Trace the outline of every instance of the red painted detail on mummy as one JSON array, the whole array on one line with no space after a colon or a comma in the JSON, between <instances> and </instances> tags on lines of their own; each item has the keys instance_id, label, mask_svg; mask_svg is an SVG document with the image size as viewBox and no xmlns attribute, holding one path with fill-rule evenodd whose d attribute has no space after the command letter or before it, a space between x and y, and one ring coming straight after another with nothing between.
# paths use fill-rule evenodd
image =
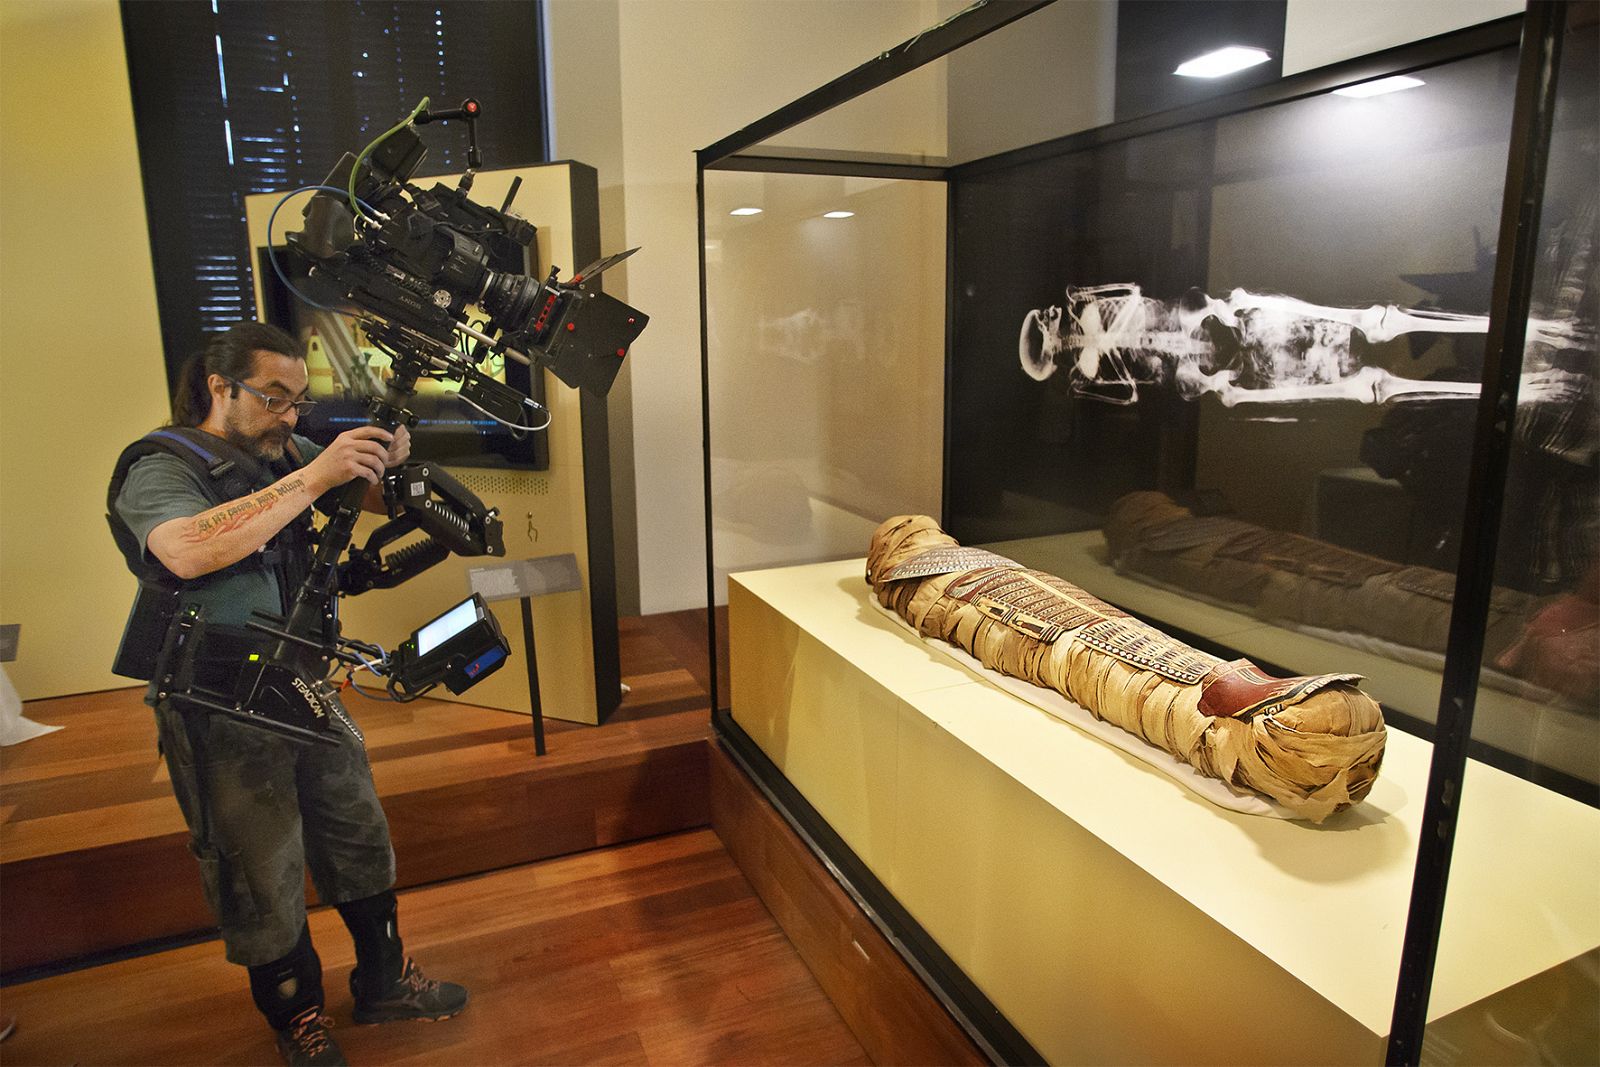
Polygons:
<instances>
[{"instance_id":1,"label":"red painted detail on mummy","mask_svg":"<svg viewBox=\"0 0 1600 1067\"><path fill-rule=\"evenodd\" d=\"M1246 718L1258 713L1271 713L1298 703L1320 690L1339 685L1355 687L1363 678L1356 674L1330 674L1284 678L1272 678L1248 660L1239 659L1216 666L1201 681L1202 690L1198 708L1201 713L1213 717Z\"/></svg>"}]
</instances>

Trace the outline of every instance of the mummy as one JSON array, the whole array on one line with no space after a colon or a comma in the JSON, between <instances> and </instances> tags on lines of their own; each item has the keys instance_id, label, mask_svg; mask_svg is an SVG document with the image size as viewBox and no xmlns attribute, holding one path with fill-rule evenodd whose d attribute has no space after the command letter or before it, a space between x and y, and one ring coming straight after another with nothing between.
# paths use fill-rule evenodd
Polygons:
<instances>
[{"instance_id":1,"label":"mummy","mask_svg":"<svg viewBox=\"0 0 1600 1067\"><path fill-rule=\"evenodd\" d=\"M1104 720L1181 759L1201 773L1277 801L1298 817L1317 822L1362 800L1371 789L1384 753L1386 734L1379 705L1356 689L1360 676L1342 673L1275 680L1246 660L1225 661L1185 645L1057 577L1029 569L996 554L959 545L926 516L899 516L885 521L872 536L866 575L879 602L921 633L963 649L988 668L1059 693Z\"/></svg>"}]
</instances>

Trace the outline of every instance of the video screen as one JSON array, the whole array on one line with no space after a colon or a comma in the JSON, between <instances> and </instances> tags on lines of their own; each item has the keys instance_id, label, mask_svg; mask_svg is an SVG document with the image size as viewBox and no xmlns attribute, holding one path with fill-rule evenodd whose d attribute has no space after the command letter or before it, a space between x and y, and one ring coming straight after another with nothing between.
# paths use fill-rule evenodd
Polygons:
<instances>
[{"instance_id":1,"label":"video screen","mask_svg":"<svg viewBox=\"0 0 1600 1067\"><path fill-rule=\"evenodd\" d=\"M388 355L369 343L359 322L349 315L314 307L297 298L278 275L264 246L257 252L257 270L261 279L265 319L299 338L306 352L311 397L318 406L300 420L297 431L320 444L329 444L339 433L368 422L365 399L380 390L390 362ZM422 380L407 407L419 418L412 430L412 460L437 462L446 466L527 470L549 470L548 430L517 432L460 399L458 382ZM545 400L544 373L499 357L483 370L542 405ZM295 288L305 290L309 285L307 261L290 247L280 244L271 251ZM521 263L508 268L521 273Z\"/></svg>"},{"instance_id":2,"label":"video screen","mask_svg":"<svg viewBox=\"0 0 1600 1067\"><path fill-rule=\"evenodd\" d=\"M425 625L416 632L417 656L425 656L478 620L478 606L475 598L469 598L441 616Z\"/></svg>"}]
</instances>

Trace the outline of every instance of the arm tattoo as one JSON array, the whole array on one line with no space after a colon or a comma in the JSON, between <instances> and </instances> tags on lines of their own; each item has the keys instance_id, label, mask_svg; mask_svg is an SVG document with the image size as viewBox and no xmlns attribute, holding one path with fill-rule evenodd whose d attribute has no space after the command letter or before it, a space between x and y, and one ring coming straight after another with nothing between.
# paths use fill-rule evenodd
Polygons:
<instances>
[{"instance_id":1,"label":"arm tattoo","mask_svg":"<svg viewBox=\"0 0 1600 1067\"><path fill-rule=\"evenodd\" d=\"M192 528L184 532L183 540L196 543L209 540L240 528L274 507L279 501L304 487L304 478L296 478L276 484L251 497L244 498L197 517Z\"/></svg>"}]
</instances>

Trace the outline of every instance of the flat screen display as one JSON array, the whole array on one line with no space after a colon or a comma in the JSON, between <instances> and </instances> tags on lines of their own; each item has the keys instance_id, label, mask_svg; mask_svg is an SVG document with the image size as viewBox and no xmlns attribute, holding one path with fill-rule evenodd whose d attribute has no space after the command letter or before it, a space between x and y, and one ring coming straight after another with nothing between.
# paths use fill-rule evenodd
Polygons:
<instances>
[{"instance_id":1,"label":"flat screen display","mask_svg":"<svg viewBox=\"0 0 1600 1067\"><path fill-rule=\"evenodd\" d=\"M426 624L417 631L416 639L418 656L425 656L451 638L460 633L476 622L478 617L476 600L469 598L441 616Z\"/></svg>"}]
</instances>

